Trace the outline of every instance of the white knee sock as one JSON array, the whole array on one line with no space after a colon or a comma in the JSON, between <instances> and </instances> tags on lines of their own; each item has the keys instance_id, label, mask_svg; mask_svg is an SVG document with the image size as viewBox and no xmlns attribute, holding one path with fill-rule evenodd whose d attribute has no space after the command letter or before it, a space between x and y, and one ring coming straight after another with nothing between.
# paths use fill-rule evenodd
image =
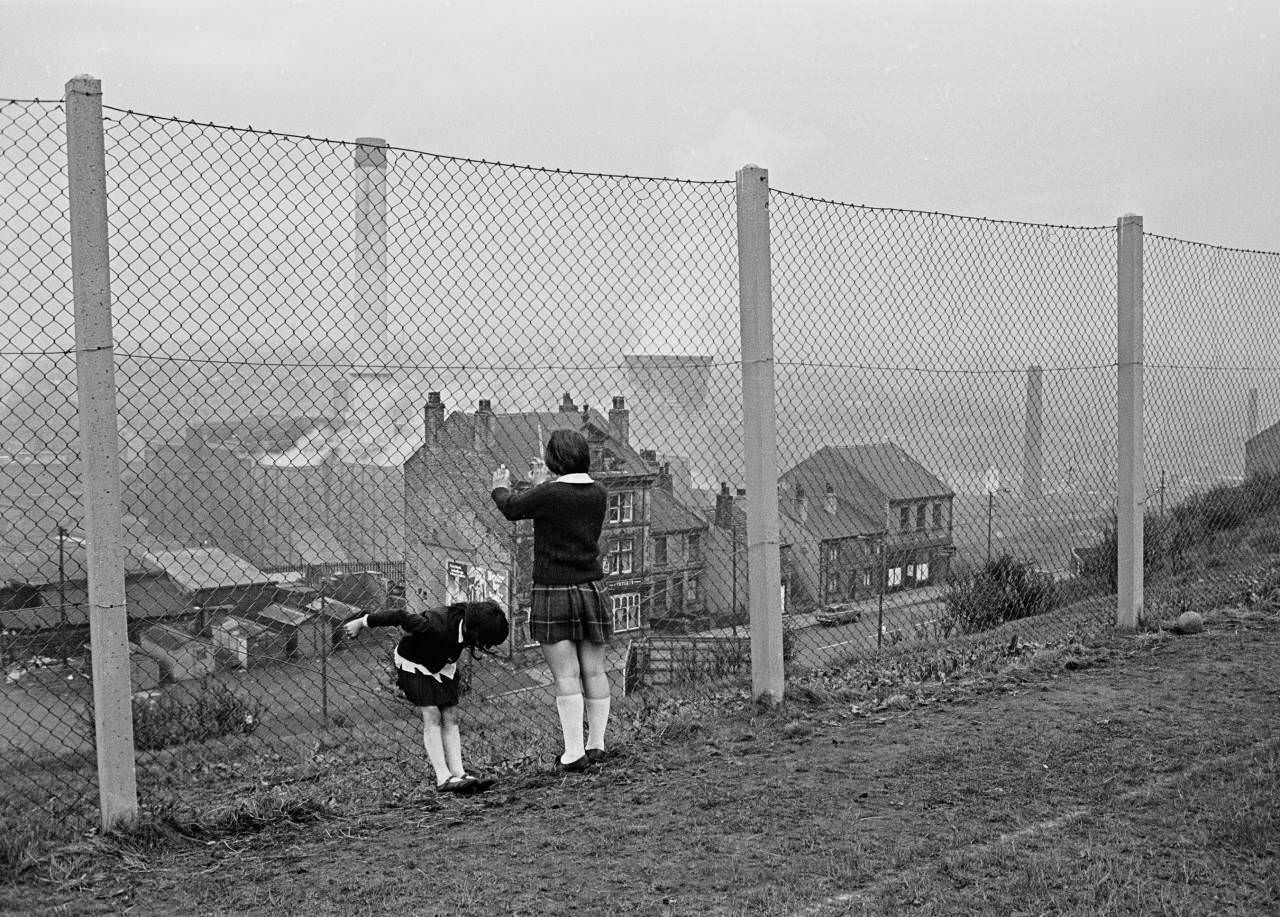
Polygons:
<instances>
[{"instance_id":1,"label":"white knee sock","mask_svg":"<svg viewBox=\"0 0 1280 917\"><path fill-rule=\"evenodd\" d=\"M604 740L610 709L610 697L606 696L602 698L586 698L585 703L588 732L586 748L604 750L605 746Z\"/></svg>"},{"instance_id":2,"label":"white knee sock","mask_svg":"<svg viewBox=\"0 0 1280 917\"><path fill-rule=\"evenodd\" d=\"M455 722L450 722L443 725L443 737L444 753L447 764L448 770L452 776L461 777L466 774L462 759L459 725Z\"/></svg>"},{"instance_id":3,"label":"white knee sock","mask_svg":"<svg viewBox=\"0 0 1280 917\"><path fill-rule=\"evenodd\" d=\"M433 769L437 787L449 778L450 773L445 756L441 726L437 724L424 724L423 735L423 742L428 758Z\"/></svg>"},{"instance_id":4,"label":"white knee sock","mask_svg":"<svg viewBox=\"0 0 1280 917\"><path fill-rule=\"evenodd\" d=\"M565 751L561 758L561 763L567 764L584 756L583 718L584 706L582 693L556 696L557 709L561 723L564 741Z\"/></svg>"}]
</instances>

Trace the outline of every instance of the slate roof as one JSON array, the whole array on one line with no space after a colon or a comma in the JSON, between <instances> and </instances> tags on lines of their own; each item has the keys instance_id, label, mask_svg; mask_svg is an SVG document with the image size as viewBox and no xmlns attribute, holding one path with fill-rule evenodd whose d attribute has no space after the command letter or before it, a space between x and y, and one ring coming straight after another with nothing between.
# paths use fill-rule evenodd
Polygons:
<instances>
[{"instance_id":1,"label":"slate roof","mask_svg":"<svg viewBox=\"0 0 1280 917\"><path fill-rule=\"evenodd\" d=\"M708 528L708 522L681 503L663 489L655 487L650 491L652 500L651 507L651 533L656 536L676 532Z\"/></svg>"}]
</instances>

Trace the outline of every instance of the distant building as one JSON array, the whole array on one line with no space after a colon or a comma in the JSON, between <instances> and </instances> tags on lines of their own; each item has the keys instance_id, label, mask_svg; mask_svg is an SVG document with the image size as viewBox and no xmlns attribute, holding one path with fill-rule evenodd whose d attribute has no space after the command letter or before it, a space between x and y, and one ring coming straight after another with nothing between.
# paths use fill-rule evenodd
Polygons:
<instances>
[{"instance_id":1,"label":"distant building","mask_svg":"<svg viewBox=\"0 0 1280 917\"><path fill-rule=\"evenodd\" d=\"M76 516L75 525L60 538L57 532L41 533L37 541L31 532L10 531L0 543L0 581L6 584L0 596L0 627L20 629L87 626L89 606L86 542ZM183 592L157 561L154 553L169 544L151 533L141 520L127 515L122 518L123 551L125 566L125 597L129 621L181 616L190 609Z\"/></svg>"},{"instance_id":2,"label":"distant building","mask_svg":"<svg viewBox=\"0 0 1280 917\"><path fill-rule=\"evenodd\" d=\"M1280 473L1280 421L1246 440L1245 447L1245 475L1249 476Z\"/></svg>"},{"instance_id":3,"label":"distant building","mask_svg":"<svg viewBox=\"0 0 1280 917\"><path fill-rule=\"evenodd\" d=\"M954 492L895 443L824 447L781 475L780 482L789 494L792 511L818 544L820 594L822 603L855 599L883 588L888 591L945 582L954 550L952 536Z\"/></svg>"}]
</instances>

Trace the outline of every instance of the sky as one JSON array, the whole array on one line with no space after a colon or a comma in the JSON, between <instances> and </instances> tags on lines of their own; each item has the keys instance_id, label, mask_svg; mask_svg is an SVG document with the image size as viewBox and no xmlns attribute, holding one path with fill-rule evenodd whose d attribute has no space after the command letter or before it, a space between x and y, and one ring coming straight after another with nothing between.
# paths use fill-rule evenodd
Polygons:
<instances>
[{"instance_id":1,"label":"sky","mask_svg":"<svg viewBox=\"0 0 1280 917\"><path fill-rule=\"evenodd\" d=\"M299 0L0 0L0 97L57 99L70 76L86 72L102 80L105 104L152 114L342 139L379 135L398 147L503 162L647 176L726 180L748 161L769 168L771 187L837 201L1013 220L1089 226L1112 225L1122 212L1140 213L1147 231L1230 247L1280 249L1280 2L1045 0L775 2L691 0L637 2L370 0L362 3Z\"/></svg>"}]
</instances>

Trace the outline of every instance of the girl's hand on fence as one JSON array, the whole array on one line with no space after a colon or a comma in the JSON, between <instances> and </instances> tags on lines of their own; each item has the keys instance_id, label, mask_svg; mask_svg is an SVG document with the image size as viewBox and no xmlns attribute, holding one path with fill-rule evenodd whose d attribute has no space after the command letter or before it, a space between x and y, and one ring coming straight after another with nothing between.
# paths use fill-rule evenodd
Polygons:
<instances>
[{"instance_id":1,"label":"girl's hand on fence","mask_svg":"<svg viewBox=\"0 0 1280 917\"><path fill-rule=\"evenodd\" d=\"M364 616L347 622L343 625L343 629L346 636L350 638L356 637L363 628L367 626L366 621Z\"/></svg>"},{"instance_id":2,"label":"girl's hand on fence","mask_svg":"<svg viewBox=\"0 0 1280 917\"><path fill-rule=\"evenodd\" d=\"M500 465L497 469L493 471L491 479L491 490L502 488L510 489L511 483L511 478L510 473L505 465Z\"/></svg>"}]
</instances>

